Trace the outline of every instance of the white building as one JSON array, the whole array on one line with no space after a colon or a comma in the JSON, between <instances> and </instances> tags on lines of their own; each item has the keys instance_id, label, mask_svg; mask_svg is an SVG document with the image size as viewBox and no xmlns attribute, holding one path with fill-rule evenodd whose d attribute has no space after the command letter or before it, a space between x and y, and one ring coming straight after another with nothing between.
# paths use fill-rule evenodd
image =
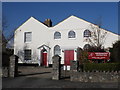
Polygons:
<instances>
[{"instance_id":1,"label":"white building","mask_svg":"<svg viewBox=\"0 0 120 90\"><path fill-rule=\"evenodd\" d=\"M41 22L32 17L30 18L24 23L15 31L14 40L14 54L19 56L19 63L36 63L40 65L49 66L51 63L52 65L52 57L56 54L60 55L61 57L61 63L69 65L69 61L72 60L76 60L76 50L78 47L82 48L87 44L88 46L88 41L86 41L86 38L91 37L92 33L91 34L92 30L90 26L90 25L94 25L96 28L96 25L92 24L91 23L79 18L75 16L71 16L56 25L51 27L51 23L50 19L47 19L44 24ZM106 39L104 45L105 48L112 47L112 43L113 43L118 40L118 35L106 30L102 29L103 30L106 32L107 32ZM46 26L45 24L46 22Z\"/></svg>"}]
</instances>

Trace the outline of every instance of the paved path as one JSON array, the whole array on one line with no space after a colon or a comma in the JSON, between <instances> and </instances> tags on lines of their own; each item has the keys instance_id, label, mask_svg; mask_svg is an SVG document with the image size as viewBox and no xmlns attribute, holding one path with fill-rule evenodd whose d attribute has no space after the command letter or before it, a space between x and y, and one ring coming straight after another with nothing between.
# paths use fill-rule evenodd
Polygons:
<instances>
[{"instance_id":1,"label":"paved path","mask_svg":"<svg viewBox=\"0 0 120 90\"><path fill-rule=\"evenodd\" d=\"M32 67L21 67L20 66L19 71L21 71L20 76L15 78L3 78L2 83L3 81L3 88L118 88L118 83L86 83L76 82L72 82L68 80L53 80L51 79L52 75L51 70L53 69L51 68Z\"/></svg>"},{"instance_id":2,"label":"paved path","mask_svg":"<svg viewBox=\"0 0 120 90\"><path fill-rule=\"evenodd\" d=\"M31 66L21 66L18 68L19 74L19 76L34 77L45 78L51 78L52 76L52 68L39 67Z\"/></svg>"}]
</instances>

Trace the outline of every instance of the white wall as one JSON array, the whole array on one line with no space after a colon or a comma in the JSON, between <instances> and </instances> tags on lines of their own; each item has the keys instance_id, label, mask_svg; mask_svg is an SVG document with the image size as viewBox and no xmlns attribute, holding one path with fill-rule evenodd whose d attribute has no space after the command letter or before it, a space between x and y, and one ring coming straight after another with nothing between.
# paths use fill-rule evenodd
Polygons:
<instances>
[{"instance_id":1,"label":"white wall","mask_svg":"<svg viewBox=\"0 0 120 90\"><path fill-rule=\"evenodd\" d=\"M118 35L108 31L107 34L106 39L104 45L105 48L112 47L112 46L115 42L119 40L120 36L118 36Z\"/></svg>"},{"instance_id":2,"label":"white wall","mask_svg":"<svg viewBox=\"0 0 120 90\"><path fill-rule=\"evenodd\" d=\"M36 62L38 63L39 58L40 60L40 53L38 49L37 48L43 44L46 44L49 40L48 31L48 27L47 27L38 21L36 20L32 17L27 21L15 31L15 34L14 47L15 52L13 53L18 54L18 51L22 51L22 53L23 55L19 55L19 56L22 62L23 61L24 61L24 50L23 52L24 48L29 49L33 50L32 51L32 56L33 58L32 63L36 63ZM32 41L28 43L26 43L24 41L24 33L27 32L32 32Z\"/></svg>"},{"instance_id":3,"label":"white wall","mask_svg":"<svg viewBox=\"0 0 120 90\"><path fill-rule=\"evenodd\" d=\"M48 27L44 25L43 24L32 17L29 19L15 31L14 48L14 54L18 54L18 51L21 51L21 54L17 56L21 57L20 58L19 62L22 61L21 63L24 62L24 51L25 46L27 46L26 49L31 49L32 51L32 55L33 57L31 61L27 63L38 63L40 60L40 49L36 49L39 47L44 44L49 46L51 48L49 52L49 64L52 64L52 57L54 54L54 47L55 45L59 45L61 48L62 49L61 52L62 61L60 62L64 63L64 52L62 52L62 50L69 49L74 49L74 50L78 47L79 47L83 48L86 43L87 45L87 42L84 42L83 34L84 30L88 29L89 28L91 23L88 22L78 18L74 16L72 16L70 17L62 22L61 22L53 27ZM111 47L113 42L117 40L118 40L118 35L112 33L108 31L108 32L105 44L104 43L105 48L110 47ZM32 32L32 42L28 43L24 43L24 33L26 32ZM69 39L68 36L68 32L72 30L75 31L76 35L76 38L74 39ZM58 31L61 33L61 39L59 40L54 40L54 34L57 30ZM76 52L74 52L75 56L74 58L76 59Z\"/></svg>"}]
</instances>

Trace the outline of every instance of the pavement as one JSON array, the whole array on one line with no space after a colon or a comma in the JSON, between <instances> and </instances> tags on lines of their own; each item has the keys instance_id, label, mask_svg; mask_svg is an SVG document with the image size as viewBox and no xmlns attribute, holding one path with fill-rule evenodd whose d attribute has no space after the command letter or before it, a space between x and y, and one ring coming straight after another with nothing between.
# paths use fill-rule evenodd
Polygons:
<instances>
[{"instance_id":1,"label":"pavement","mask_svg":"<svg viewBox=\"0 0 120 90\"><path fill-rule=\"evenodd\" d=\"M53 80L52 79L52 68L36 67L31 66L33 67L28 66L30 67L26 66L28 67L21 66L23 67L19 67L19 76L14 78L2 78L2 87L3 89L8 88L115 88L117 89L119 85L118 85L117 81L116 83L96 83L80 82L74 82L69 80L69 79Z\"/></svg>"}]
</instances>

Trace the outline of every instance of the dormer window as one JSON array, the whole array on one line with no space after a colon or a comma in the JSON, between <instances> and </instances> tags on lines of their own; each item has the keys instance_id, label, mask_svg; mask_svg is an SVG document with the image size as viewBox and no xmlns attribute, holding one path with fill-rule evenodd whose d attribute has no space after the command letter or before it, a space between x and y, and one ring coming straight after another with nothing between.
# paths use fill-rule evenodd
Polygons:
<instances>
[{"instance_id":1,"label":"dormer window","mask_svg":"<svg viewBox=\"0 0 120 90\"><path fill-rule=\"evenodd\" d=\"M54 39L61 39L61 33L59 32L55 32L54 35Z\"/></svg>"},{"instance_id":2,"label":"dormer window","mask_svg":"<svg viewBox=\"0 0 120 90\"><path fill-rule=\"evenodd\" d=\"M74 31L70 31L68 34L68 38L75 38L76 36Z\"/></svg>"},{"instance_id":3,"label":"dormer window","mask_svg":"<svg viewBox=\"0 0 120 90\"><path fill-rule=\"evenodd\" d=\"M84 31L84 37L91 37L91 33L88 29Z\"/></svg>"}]
</instances>

